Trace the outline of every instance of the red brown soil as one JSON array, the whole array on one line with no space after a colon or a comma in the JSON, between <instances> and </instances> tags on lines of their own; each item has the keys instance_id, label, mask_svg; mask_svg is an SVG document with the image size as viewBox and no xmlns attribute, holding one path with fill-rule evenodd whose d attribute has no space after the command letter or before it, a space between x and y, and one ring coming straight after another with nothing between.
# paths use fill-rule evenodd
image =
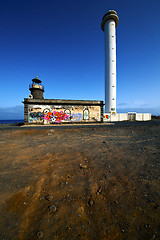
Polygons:
<instances>
[{"instance_id":1,"label":"red brown soil","mask_svg":"<svg viewBox=\"0 0 160 240\"><path fill-rule=\"evenodd\" d=\"M9 240L27 240L42 239L46 240L59 239L81 239L98 240L127 239L131 240L146 239L160 239L160 151L159 147L160 139L160 124L153 123L140 124L104 125L98 126L46 128L48 127L34 128L26 128L0 129L0 192L0 239Z\"/></svg>"}]
</instances>

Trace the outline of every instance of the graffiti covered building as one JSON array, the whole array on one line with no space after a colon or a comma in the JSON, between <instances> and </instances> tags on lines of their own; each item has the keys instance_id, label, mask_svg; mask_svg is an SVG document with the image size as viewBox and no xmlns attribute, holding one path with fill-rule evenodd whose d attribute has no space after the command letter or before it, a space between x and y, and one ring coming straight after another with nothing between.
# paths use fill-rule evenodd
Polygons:
<instances>
[{"instance_id":1,"label":"graffiti covered building","mask_svg":"<svg viewBox=\"0 0 160 240\"><path fill-rule=\"evenodd\" d=\"M44 99L43 96L44 88L41 84L41 80L37 78L32 79L32 83L29 88L31 92L30 98L24 98L24 112L25 124L45 124L64 123L68 123L83 122L81 123L90 122L103 122L103 101L76 100L66 100L48 99Z\"/></svg>"}]
</instances>

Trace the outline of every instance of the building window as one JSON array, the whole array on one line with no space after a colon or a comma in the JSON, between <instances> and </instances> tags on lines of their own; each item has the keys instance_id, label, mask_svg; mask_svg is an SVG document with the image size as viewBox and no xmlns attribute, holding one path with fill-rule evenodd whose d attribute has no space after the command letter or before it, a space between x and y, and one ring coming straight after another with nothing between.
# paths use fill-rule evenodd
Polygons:
<instances>
[{"instance_id":1,"label":"building window","mask_svg":"<svg viewBox=\"0 0 160 240\"><path fill-rule=\"evenodd\" d=\"M111 99L114 100L114 98Z\"/></svg>"},{"instance_id":2,"label":"building window","mask_svg":"<svg viewBox=\"0 0 160 240\"><path fill-rule=\"evenodd\" d=\"M114 60L111 61L114 62Z\"/></svg>"}]
</instances>

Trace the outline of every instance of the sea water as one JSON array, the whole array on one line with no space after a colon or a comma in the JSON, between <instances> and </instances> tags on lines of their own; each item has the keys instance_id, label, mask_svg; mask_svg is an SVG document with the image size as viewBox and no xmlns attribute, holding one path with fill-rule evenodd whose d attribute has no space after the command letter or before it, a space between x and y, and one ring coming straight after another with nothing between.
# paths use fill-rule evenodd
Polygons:
<instances>
[{"instance_id":1,"label":"sea water","mask_svg":"<svg viewBox=\"0 0 160 240\"><path fill-rule=\"evenodd\" d=\"M22 120L0 120L0 124L4 124L17 123L19 122L24 123L24 119L20 119Z\"/></svg>"}]
</instances>

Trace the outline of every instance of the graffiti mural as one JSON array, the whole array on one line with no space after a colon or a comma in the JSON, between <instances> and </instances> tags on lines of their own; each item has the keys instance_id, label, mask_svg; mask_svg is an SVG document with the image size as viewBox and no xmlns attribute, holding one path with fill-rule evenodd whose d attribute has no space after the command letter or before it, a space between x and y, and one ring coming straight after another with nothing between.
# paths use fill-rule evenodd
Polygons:
<instances>
[{"instance_id":1,"label":"graffiti mural","mask_svg":"<svg viewBox=\"0 0 160 240\"><path fill-rule=\"evenodd\" d=\"M94 106L74 105L47 105L31 104L29 105L28 106L28 117L29 123L41 123L48 124L52 123L71 122L83 122L88 121L92 122L101 121L101 110L100 106Z\"/></svg>"},{"instance_id":2,"label":"graffiti mural","mask_svg":"<svg viewBox=\"0 0 160 240\"><path fill-rule=\"evenodd\" d=\"M54 122L59 123L69 117L69 115L68 115L62 111L59 112L57 111L50 112L48 109L45 109L44 112L44 117L41 117L48 121L52 123Z\"/></svg>"},{"instance_id":3,"label":"graffiti mural","mask_svg":"<svg viewBox=\"0 0 160 240\"><path fill-rule=\"evenodd\" d=\"M38 122L42 121L42 116L43 118L44 114L40 112L30 112L29 115L29 122L31 123L35 121Z\"/></svg>"},{"instance_id":4,"label":"graffiti mural","mask_svg":"<svg viewBox=\"0 0 160 240\"><path fill-rule=\"evenodd\" d=\"M71 120L75 121L79 121L83 120L83 117L81 113L73 113L71 116Z\"/></svg>"},{"instance_id":5,"label":"graffiti mural","mask_svg":"<svg viewBox=\"0 0 160 240\"><path fill-rule=\"evenodd\" d=\"M83 119L85 120L89 120L89 110L87 109L86 108L83 112Z\"/></svg>"},{"instance_id":6,"label":"graffiti mural","mask_svg":"<svg viewBox=\"0 0 160 240\"><path fill-rule=\"evenodd\" d=\"M104 121L110 121L110 114L104 114L103 117Z\"/></svg>"}]
</instances>

